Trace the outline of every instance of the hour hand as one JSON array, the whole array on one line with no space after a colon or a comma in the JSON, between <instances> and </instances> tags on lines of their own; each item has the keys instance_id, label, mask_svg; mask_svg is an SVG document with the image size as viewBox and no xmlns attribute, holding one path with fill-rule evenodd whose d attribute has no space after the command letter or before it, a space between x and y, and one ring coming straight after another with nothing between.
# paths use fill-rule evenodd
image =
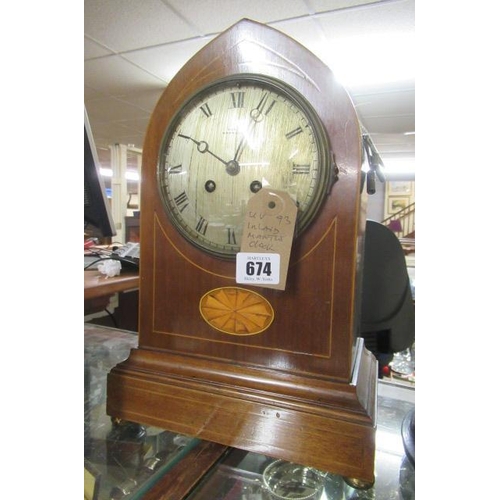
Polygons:
<instances>
[{"instance_id":1,"label":"hour hand","mask_svg":"<svg viewBox=\"0 0 500 500\"><path fill-rule=\"evenodd\" d=\"M181 137L192 141L196 144L197 148L198 151L203 154L208 153L227 166L228 162L227 162L211 151L210 151L208 143L205 141L198 141L191 137L183 134L178 133L179 137Z\"/></svg>"},{"instance_id":2,"label":"hour hand","mask_svg":"<svg viewBox=\"0 0 500 500\"><path fill-rule=\"evenodd\" d=\"M178 136L192 141L197 145L197 150L201 153L208 153L224 164L226 167L226 171L228 174L233 176L239 173L240 169L238 161L234 160L226 161L221 158L215 154L211 151L210 151L208 143L205 141L198 141L191 137L183 134L178 133Z\"/></svg>"}]
</instances>

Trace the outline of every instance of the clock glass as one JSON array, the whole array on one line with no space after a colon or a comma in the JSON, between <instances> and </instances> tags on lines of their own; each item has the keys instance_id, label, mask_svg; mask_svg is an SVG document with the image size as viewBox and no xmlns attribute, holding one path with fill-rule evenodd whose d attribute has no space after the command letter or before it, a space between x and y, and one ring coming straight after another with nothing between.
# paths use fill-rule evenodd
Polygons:
<instances>
[{"instance_id":1,"label":"clock glass","mask_svg":"<svg viewBox=\"0 0 500 500\"><path fill-rule=\"evenodd\" d=\"M310 105L298 92L286 85L264 76L239 75L215 82L199 91L184 104L167 127L160 149L158 165L158 184L163 205L172 223L185 238L197 247L215 256L231 258L239 251L247 203L250 198L262 188L267 188L287 191L298 205L296 235L304 230L317 212L325 196L332 179L329 143L322 124Z\"/></svg>"}]
</instances>

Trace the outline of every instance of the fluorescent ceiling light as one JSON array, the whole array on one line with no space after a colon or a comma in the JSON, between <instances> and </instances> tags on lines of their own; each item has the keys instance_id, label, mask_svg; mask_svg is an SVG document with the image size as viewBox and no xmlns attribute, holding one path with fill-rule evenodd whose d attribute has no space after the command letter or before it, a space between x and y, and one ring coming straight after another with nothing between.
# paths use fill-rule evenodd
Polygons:
<instances>
[{"instance_id":1,"label":"fluorescent ceiling light","mask_svg":"<svg viewBox=\"0 0 500 500\"><path fill-rule=\"evenodd\" d=\"M138 172L132 171L127 171L125 175L126 180L133 180L137 181L139 180L139 176ZM112 171L112 169L108 168L100 168L100 172L103 177L111 177L113 176Z\"/></svg>"},{"instance_id":2,"label":"fluorescent ceiling light","mask_svg":"<svg viewBox=\"0 0 500 500\"><path fill-rule=\"evenodd\" d=\"M139 176L138 172L134 171L127 171L125 174L125 178L128 180L132 180L137 181L139 180Z\"/></svg>"}]
</instances>

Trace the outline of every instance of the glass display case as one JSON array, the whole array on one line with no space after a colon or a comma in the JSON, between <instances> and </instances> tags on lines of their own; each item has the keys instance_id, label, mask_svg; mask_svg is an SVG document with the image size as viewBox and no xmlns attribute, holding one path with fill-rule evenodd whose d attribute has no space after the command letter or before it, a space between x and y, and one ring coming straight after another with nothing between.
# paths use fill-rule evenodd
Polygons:
<instances>
[{"instance_id":1,"label":"glass display case","mask_svg":"<svg viewBox=\"0 0 500 500\"><path fill-rule=\"evenodd\" d=\"M141 499L146 500L279 500L291 498L306 500L352 500L361 499L396 500L415 500L414 442L407 440L410 424L414 425L414 388L379 381L376 444L375 484L368 490L356 489L345 481L341 476L282 461L263 455L232 448L218 446L209 462L203 459L199 446L209 444L199 440L153 427L113 420L106 413L106 377L111 368L128 357L130 349L137 345L137 333L85 324L85 457L86 499L93 500ZM179 479L189 467L190 481L182 486Z\"/></svg>"},{"instance_id":2,"label":"glass display case","mask_svg":"<svg viewBox=\"0 0 500 500\"><path fill-rule=\"evenodd\" d=\"M341 476L319 472L313 476L310 468L297 466L293 477L289 474L282 474L281 483L278 487L272 485L266 477L267 472L276 464L281 466L281 462L266 456L240 450L231 449L218 465L204 478L187 500L279 500L283 499L332 500L376 499L381 500L413 500L415 496L415 470L410 458L406 456L402 435L402 424L406 416L411 413L415 405L411 402L378 395L378 416L375 485L366 491L351 487Z\"/></svg>"},{"instance_id":3,"label":"glass display case","mask_svg":"<svg viewBox=\"0 0 500 500\"><path fill-rule=\"evenodd\" d=\"M86 497L90 500L115 500L120 499L135 500L141 498L150 488L199 443L199 440L187 437L149 426L144 426L128 422L113 421L106 413L106 378L109 370L119 362L127 358L131 348L137 344L137 335L129 332L86 324L85 329L85 364L84 379L85 389L84 412L84 454Z\"/></svg>"}]
</instances>

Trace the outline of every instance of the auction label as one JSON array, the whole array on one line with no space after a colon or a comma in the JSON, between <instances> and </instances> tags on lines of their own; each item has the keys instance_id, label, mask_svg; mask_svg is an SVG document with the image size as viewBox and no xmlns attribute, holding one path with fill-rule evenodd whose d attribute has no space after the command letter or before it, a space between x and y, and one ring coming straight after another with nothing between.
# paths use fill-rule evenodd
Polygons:
<instances>
[{"instance_id":1,"label":"auction label","mask_svg":"<svg viewBox=\"0 0 500 500\"><path fill-rule=\"evenodd\" d=\"M274 285L279 284L280 278L280 255L272 253L258 253L238 252L236 262L236 282L241 284L266 285Z\"/></svg>"},{"instance_id":2,"label":"auction label","mask_svg":"<svg viewBox=\"0 0 500 500\"><path fill-rule=\"evenodd\" d=\"M285 290L291 250L296 225L297 205L288 193L270 188L263 188L249 199L246 207L240 251L241 256L239 265L237 253L237 282L263 287Z\"/></svg>"}]
</instances>

